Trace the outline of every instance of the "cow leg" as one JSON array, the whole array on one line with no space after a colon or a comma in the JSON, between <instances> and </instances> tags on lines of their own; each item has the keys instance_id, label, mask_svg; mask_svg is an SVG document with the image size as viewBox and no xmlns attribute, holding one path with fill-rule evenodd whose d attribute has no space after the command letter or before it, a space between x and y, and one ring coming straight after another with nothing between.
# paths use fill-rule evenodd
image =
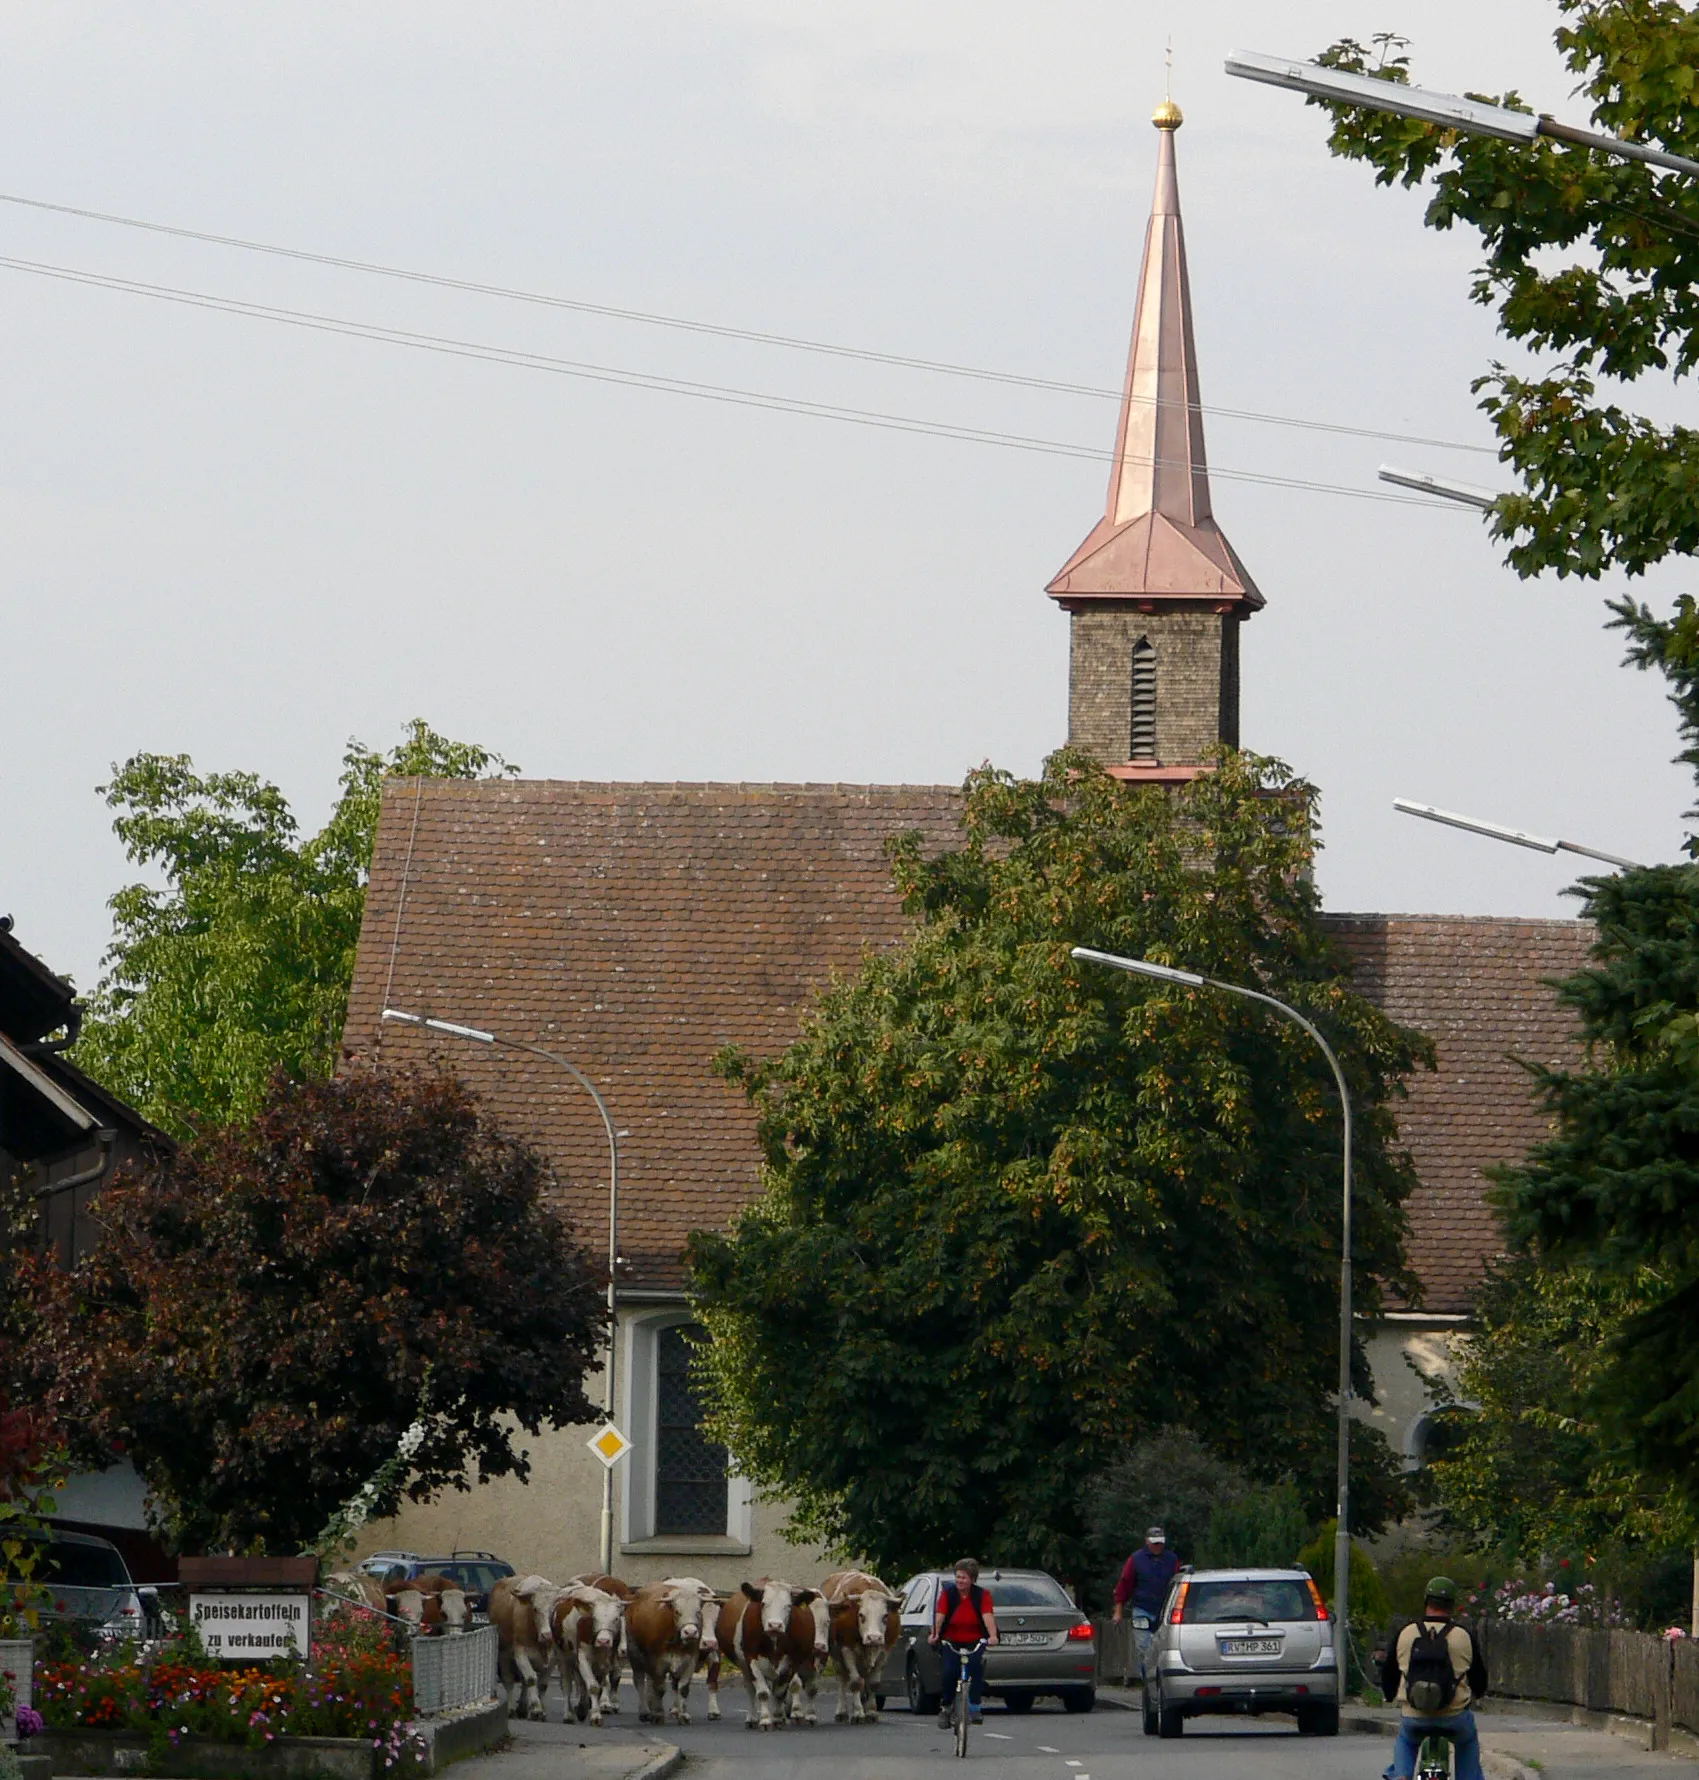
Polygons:
<instances>
[{"instance_id":1,"label":"cow leg","mask_svg":"<svg viewBox=\"0 0 1699 1780\"><path fill-rule=\"evenodd\" d=\"M880 1717L878 1702L879 1684L883 1677L889 1655L888 1649L880 1648L867 1660L863 1673L863 1706L867 1722L878 1723Z\"/></svg>"},{"instance_id":2,"label":"cow leg","mask_svg":"<svg viewBox=\"0 0 1699 1780\"><path fill-rule=\"evenodd\" d=\"M695 1670L696 1654L693 1650L680 1659L673 1671L676 1721L683 1726L690 1723L688 1700Z\"/></svg>"},{"instance_id":3,"label":"cow leg","mask_svg":"<svg viewBox=\"0 0 1699 1780\"><path fill-rule=\"evenodd\" d=\"M753 1728L770 1731L774 1726L773 1666L769 1658L758 1657L751 1660L745 1672L745 1678L750 1698L748 1724Z\"/></svg>"},{"instance_id":4,"label":"cow leg","mask_svg":"<svg viewBox=\"0 0 1699 1780\"><path fill-rule=\"evenodd\" d=\"M812 1662L799 1668L793 1687L793 1694L799 1694L804 1702L800 1720L811 1727L817 1723L818 1666Z\"/></svg>"},{"instance_id":5,"label":"cow leg","mask_svg":"<svg viewBox=\"0 0 1699 1780\"><path fill-rule=\"evenodd\" d=\"M581 1644L577 1648L572 1672L573 1692L572 1708L574 1717L581 1723L588 1717L597 1728L602 1724L602 1679L596 1671L594 1650Z\"/></svg>"},{"instance_id":6,"label":"cow leg","mask_svg":"<svg viewBox=\"0 0 1699 1780\"><path fill-rule=\"evenodd\" d=\"M719 1683L721 1664L721 1657L717 1648L709 1652L707 1669L708 1708L707 1715L709 1720L713 1721L721 1719L721 1711L719 1699Z\"/></svg>"},{"instance_id":7,"label":"cow leg","mask_svg":"<svg viewBox=\"0 0 1699 1780\"><path fill-rule=\"evenodd\" d=\"M540 1722L544 1717L539 1677L530 1652L515 1646L513 1658L521 1686L524 1716Z\"/></svg>"}]
</instances>

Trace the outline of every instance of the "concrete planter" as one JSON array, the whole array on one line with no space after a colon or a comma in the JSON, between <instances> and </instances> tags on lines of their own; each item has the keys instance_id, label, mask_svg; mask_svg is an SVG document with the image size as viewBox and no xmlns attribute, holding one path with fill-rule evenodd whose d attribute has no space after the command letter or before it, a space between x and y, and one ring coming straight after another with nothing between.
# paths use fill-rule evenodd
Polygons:
<instances>
[{"instance_id":1,"label":"concrete planter","mask_svg":"<svg viewBox=\"0 0 1699 1780\"><path fill-rule=\"evenodd\" d=\"M154 1774L182 1780L373 1780L375 1753L368 1739L287 1737L257 1748L207 1738L189 1737L164 1748L154 1762L148 1737L139 1732L80 1729L48 1731L31 1741L31 1752L49 1757L54 1774L105 1776Z\"/></svg>"},{"instance_id":2,"label":"concrete planter","mask_svg":"<svg viewBox=\"0 0 1699 1780\"><path fill-rule=\"evenodd\" d=\"M0 1639L0 1673L8 1673L12 1677L11 1684L17 1706L33 1705L33 1641L28 1639ZM14 1714L0 1715L0 1742L14 1744L18 1741Z\"/></svg>"}]
</instances>

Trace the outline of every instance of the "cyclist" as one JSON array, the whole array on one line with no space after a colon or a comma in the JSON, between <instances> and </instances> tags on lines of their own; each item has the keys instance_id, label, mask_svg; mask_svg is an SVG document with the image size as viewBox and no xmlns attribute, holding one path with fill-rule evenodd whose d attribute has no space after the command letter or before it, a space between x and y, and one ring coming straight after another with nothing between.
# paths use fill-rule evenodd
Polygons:
<instances>
[{"instance_id":1,"label":"cyclist","mask_svg":"<svg viewBox=\"0 0 1699 1780\"><path fill-rule=\"evenodd\" d=\"M942 1679L938 1727L945 1730L951 1727L951 1709L964 1659L968 1670L972 1723L982 1722L984 1647L999 1642L992 1595L978 1585L979 1565L972 1557L959 1559L954 1566L954 1582L941 1590L928 1642L940 1648Z\"/></svg>"},{"instance_id":2,"label":"cyclist","mask_svg":"<svg viewBox=\"0 0 1699 1780\"><path fill-rule=\"evenodd\" d=\"M1456 1780L1483 1780L1479 1742L1472 1702L1488 1691L1486 1665L1471 1631L1454 1618L1458 1587L1449 1577L1435 1576L1427 1582L1422 1617L1398 1628L1383 1657L1381 1675L1383 1693L1402 1707L1396 1744L1383 1780L1411 1780L1422 1742L1432 1733L1445 1733L1456 1746Z\"/></svg>"}]
</instances>

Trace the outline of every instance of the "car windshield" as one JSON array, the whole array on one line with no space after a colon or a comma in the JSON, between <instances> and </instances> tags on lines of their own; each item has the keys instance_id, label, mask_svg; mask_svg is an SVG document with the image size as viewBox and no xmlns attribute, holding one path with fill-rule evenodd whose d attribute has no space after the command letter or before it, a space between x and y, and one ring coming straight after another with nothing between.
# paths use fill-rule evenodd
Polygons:
<instances>
[{"instance_id":1,"label":"car windshield","mask_svg":"<svg viewBox=\"0 0 1699 1780\"><path fill-rule=\"evenodd\" d=\"M1000 1611L1006 1608L1069 1608L1073 1605L1059 1583L1046 1576L999 1577L982 1573L980 1583L992 1596L994 1610Z\"/></svg>"},{"instance_id":2,"label":"car windshield","mask_svg":"<svg viewBox=\"0 0 1699 1780\"><path fill-rule=\"evenodd\" d=\"M111 1547L54 1540L49 1547L48 1570L53 1580L65 1587L125 1588L131 1584L119 1553Z\"/></svg>"},{"instance_id":3,"label":"car windshield","mask_svg":"<svg viewBox=\"0 0 1699 1780\"><path fill-rule=\"evenodd\" d=\"M1313 1621L1318 1616L1306 1583L1301 1578L1245 1581L1193 1580L1187 1588L1184 1607L1184 1623L1213 1624L1246 1621L1280 1622Z\"/></svg>"},{"instance_id":4,"label":"car windshield","mask_svg":"<svg viewBox=\"0 0 1699 1780\"><path fill-rule=\"evenodd\" d=\"M462 1583L463 1587L476 1593L487 1593L501 1577L513 1574L511 1567L499 1562L478 1562L463 1560L454 1560L432 1568Z\"/></svg>"}]
</instances>

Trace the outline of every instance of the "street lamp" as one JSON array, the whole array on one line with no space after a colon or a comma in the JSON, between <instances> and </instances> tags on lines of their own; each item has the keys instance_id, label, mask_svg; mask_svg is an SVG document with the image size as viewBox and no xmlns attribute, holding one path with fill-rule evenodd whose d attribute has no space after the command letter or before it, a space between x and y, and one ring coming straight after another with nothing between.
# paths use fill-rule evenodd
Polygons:
<instances>
[{"instance_id":1,"label":"street lamp","mask_svg":"<svg viewBox=\"0 0 1699 1780\"><path fill-rule=\"evenodd\" d=\"M1346 1680L1349 1630L1349 1439L1351 1388L1352 1280L1352 1111L1346 1082L1339 1060L1319 1030L1295 1008L1266 993L1177 968L1077 946L1070 949L1073 959L1192 988L1208 987L1262 1003L1296 1023L1317 1043L1331 1068L1339 1094L1343 1123L1342 1242L1339 1321L1340 1346L1338 1398L1335 1571L1336 1654L1342 1696Z\"/></svg>"},{"instance_id":2,"label":"street lamp","mask_svg":"<svg viewBox=\"0 0 1699 1780\"><path fill-rule=\"evenodd\" d=\"M1541 836L1400 798L1392 800L1397 811L1512 844L1555 855L1560 850L1592 858L1625 870L1645 869L1638 863L1570 841Z\"/></svg>"},{"instance_id":3,"label":"street lamp","mask_svg":"<svg viewBox=\"0 0 1699 1780\"><path fill-rule=\"evenodd\" d=\"M605 1379L605 1417L609 1424L614 1423L617 1343L618 1187L618 1141L606 1102L589 1075L570 1061L542 1047L522 1041L505 1038L482 1029L385 1007L381 1019L423 1028L479 1043L522 1051L548 1061L567 1072L589 1093L603 1122L609 1147L610 1171L607 1308L609 1319L609 1350ZM602 1574L612 1573L612 1544L614 1473L612 1464L605 1466L600 1545Z\"/></svg>"},{"instance_id":4,"label":"street lamp","mask_svg":"<svg viewBox=\"0 0 1699 1780\"><path fill-rule=\"evenodd\" d=\"M1489 490L1422 472L1408 471L1382 464L1378 471L1379 480L1435 496L1485 511L1492 511L1500 497Z\"/></svg>"},{"instance_id":5,"label":"street lamp","mask_svg":"<svg viewBox=\"0 0 1699 1780\"><path fill-rule=\"evenodd\" d=\"M1635 142L1561 123L1546 115L1515 111L1489 103L1325 66L1312 62L1234 50L1225 60L1227 74L1281 87L1338 104L1408 116L1466 133L1529 145L1541 136L1693 176L1699 174L1698 162Z\"/></svg>"}]
</instances>

